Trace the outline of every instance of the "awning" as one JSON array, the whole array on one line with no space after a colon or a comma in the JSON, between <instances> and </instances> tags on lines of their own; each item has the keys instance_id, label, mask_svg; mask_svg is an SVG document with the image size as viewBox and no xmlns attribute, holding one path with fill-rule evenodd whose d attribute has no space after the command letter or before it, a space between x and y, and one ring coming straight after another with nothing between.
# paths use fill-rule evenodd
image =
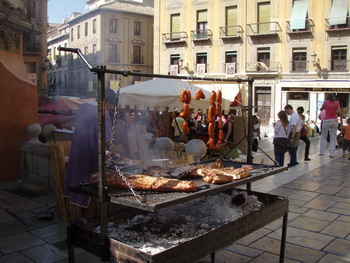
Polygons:
<instances>
[{"instance_id":1,"label":"awning","mask_svg":"<svg viewBox=\"0 0 350 263\"><path fill-rule=\"evenodd\" d=\"M51 124L57 127L59 127L63 126L64 123L73 121L75 117L75 116L58 115L52 114L38 114L38 118L39 124L43 127L48 124Z\"/></svg>"},{"instance_id":2,"label":"awning","mask_svg":"<svg viewBox=\"0 0 350 263\"><path fill-rule=\"evenodd\" d=\"M290 29L292 30L305 29L306 27L306 16L308 9L308 1L306 0L295 0L294 3L292 11L292 13L290 21Z\"/></svg>"},{"instance_id":3,"label":"awning","mask_svg":"<svg viewBox=\"0 0 350 263\"><path fill-rule=\"evenodd\" d=\"M328 20L330 25L337 25L346 24L346 20L348 11L348 1L346 0L333 0L332 8L331 9L330 16Z\"/></svg>"}]
</instances>

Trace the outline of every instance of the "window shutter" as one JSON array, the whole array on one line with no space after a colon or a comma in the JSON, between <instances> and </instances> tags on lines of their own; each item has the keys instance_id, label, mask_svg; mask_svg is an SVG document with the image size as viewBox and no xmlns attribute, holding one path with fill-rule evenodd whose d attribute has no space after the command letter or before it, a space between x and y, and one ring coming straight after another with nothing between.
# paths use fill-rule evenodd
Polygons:
<instances>
[{"instance_id":1,"label":"window shutter","mask_svg":"<svg viewBox=\"0 0 350 263\"><path fill-rule=\"evenodd\" d=\"M270 22L270 2L266 2L262 3L259 3L258 6L258 17L259 29L259 33L269 33L270 31L270 24L268 23L263 23L266 22Z\"/></svg>"},{"instance_id":2,"label":"window shutter","mask_svg":"<svg viewBox=\"0 0 350 263\"><path fill-rule=\"evenodd\" d=\"M205 22L209 21L206 19L208 19L207 14L207 10L200 10L202 11L198 11L197 14L197 22Z\"/></svg>"}]
</instances>

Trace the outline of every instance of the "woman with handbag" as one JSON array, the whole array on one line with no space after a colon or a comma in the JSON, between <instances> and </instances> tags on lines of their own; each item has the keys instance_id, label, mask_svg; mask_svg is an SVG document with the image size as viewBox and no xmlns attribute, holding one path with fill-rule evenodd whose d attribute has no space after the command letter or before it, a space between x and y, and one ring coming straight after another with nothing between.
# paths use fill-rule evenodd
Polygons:
<instances>
[{"instance_id":1,"label":"woman with handbag","mask_svg":"<svg viewBox=\"0 0 350 263\"><path fill-rule=\"evenodd\" d=\"M284 165L284 157L285 153L289 150L289 124L288 117L285 111L281 111L277 114L279 119L274 125L274 136L273 143L274 145L275 159L278 163L279 167Z\"/></svg>"},{"instance_id":2,"label":"woman with handbag","mask_svg":"<svg viewBox=\"0 0 350 263\"><path fill-rule=\"evenodd\" d=\"M303 115L304 111L304 108L301 106L297 108L297 111L301 119L301 123L302 127L300 131L300 140L304 141L305 143L305 148L304 161L308 161L312 160L309 158L310 140L308 138L306 130L307 124L305 121L305 116Z\"/></svg>"}]
</instances>

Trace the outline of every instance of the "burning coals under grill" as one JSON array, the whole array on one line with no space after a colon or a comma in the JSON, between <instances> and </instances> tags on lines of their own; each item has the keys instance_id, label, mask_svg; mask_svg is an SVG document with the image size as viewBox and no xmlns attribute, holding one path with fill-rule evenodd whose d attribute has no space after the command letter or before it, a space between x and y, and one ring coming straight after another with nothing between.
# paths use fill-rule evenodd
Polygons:
<instances>
[{"instance_id":1,"label":"burning coals under grill","mask_svg":"<svg viewBox=\"0 0 350 263\"><path fill-rule=\"evenodd\" d=\"M134 247L151 254L156 254L168 248L191 239L199 236L228 223L234 221L250 211L259 209L262 205L256 198L251 198L245 194L246 201L243 205L237 206L232 203L233 196L221 193L216 195L206 197L178 205L145 215L138 215L121 224L116 225L112 223L109 224L109 236L121 242ZM236 191L235 196L239 195Z\"/></svg>"}]
</instances>

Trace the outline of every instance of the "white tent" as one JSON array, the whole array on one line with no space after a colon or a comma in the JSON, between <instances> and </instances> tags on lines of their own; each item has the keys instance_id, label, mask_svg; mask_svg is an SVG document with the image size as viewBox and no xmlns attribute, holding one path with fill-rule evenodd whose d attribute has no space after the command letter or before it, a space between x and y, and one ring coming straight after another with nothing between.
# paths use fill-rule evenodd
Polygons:
<instances>
[{"instance_id":1,"label":"white tent","mask_svg":"<svg viewBox=\"0 0 350 263\"><path fill-rule=\"evenodd\" d=\"M197 100L194 98L196 93L200 87L185 81L174 79L168 79L157 78L125 87L120 89L120 94L118 106L124 108L128 106L133 109L136 108L141 110L150 109L152 110L159 107L159 110L164 110L168 106L169 111L180 110L183 108L183 104L180 100L180 94L183 89L189 89L192 95L192 99L190 105L196 111L200 109L205 112L209 105L210 91L207 87L203 87L203 91L206 97L204 100ZM224 109L227 113L231 102L233 101L231 93L229 97L225 96L224 89L223 91L223 96L222 109ZM212 85L212 90L220 89L219 86ZM237 90L235 95L237 94L238 90Z\"/></svg>"}]
</instances>

